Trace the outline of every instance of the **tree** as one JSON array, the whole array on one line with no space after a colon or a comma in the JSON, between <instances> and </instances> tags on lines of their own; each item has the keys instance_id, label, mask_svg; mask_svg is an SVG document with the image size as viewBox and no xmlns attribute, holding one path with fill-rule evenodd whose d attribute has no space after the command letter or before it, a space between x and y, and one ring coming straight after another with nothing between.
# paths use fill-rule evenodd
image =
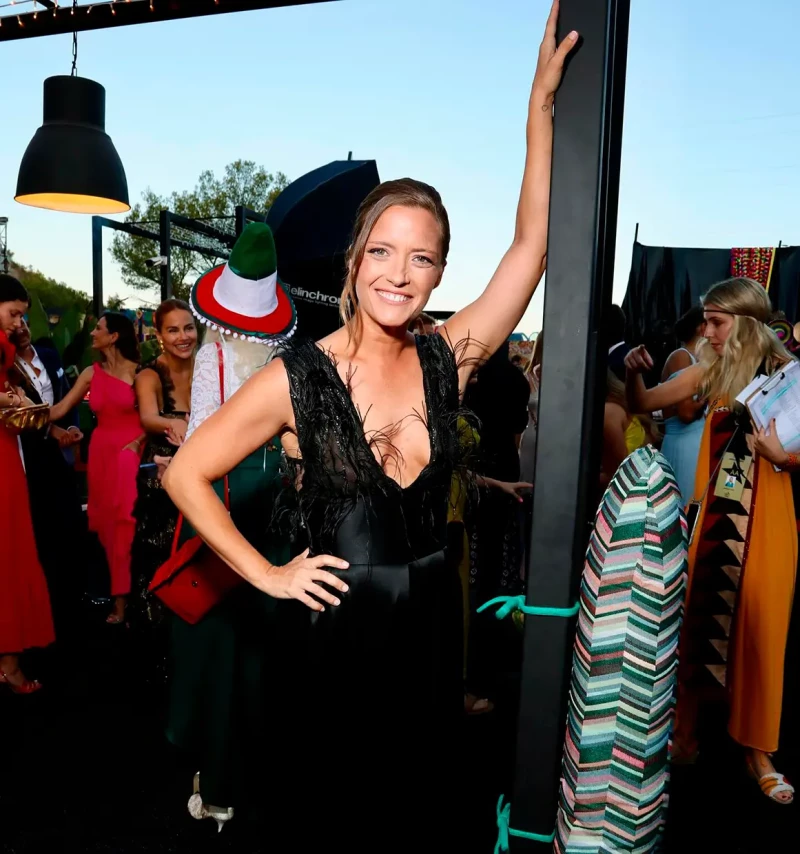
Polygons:
<instances>
[{"instance_id":1,"label":"tree","mask_svg":"<svg viewBox=\"0 0 800 854\"><path fill-rule=\"evenodd\" d=\"M160 210L166 209L189 218L205 221L223 231L232 231L232 223L219 219L233 216L236 205L242 205L262 213L267 212L275 199L289 183L284 173L270 173L252 161L236 160L225 167L223 176L219 179L210 169L202 172L193 191L173 191L169 196L160 196L149 188L143 193L141 202L133 207L125 222L148 223L144 227L157 232ZM120 265L124 284L139 290L152 291L160 285L160 272L158 268L148 268L145 262L159 251L154 241L116 231L111 248L112 257ZM186 298L193 280L215 263L213 256L173 247L171 253L171 276L175 295ZM208 248L225 248L213 239L174 227L173 236Z\"/></svg>"},{"instance_id":2,"label":"tree","mask_svg":"<svg viewBox=\"0 0 800 854\"><path fill-rule=\"evenodd\" d=\"M126 302L126 298L122 298L117 295L112 295L106 299L106 308L111 311L122 311L124 308L124 303Z\"/></svg>"}]
</instances>

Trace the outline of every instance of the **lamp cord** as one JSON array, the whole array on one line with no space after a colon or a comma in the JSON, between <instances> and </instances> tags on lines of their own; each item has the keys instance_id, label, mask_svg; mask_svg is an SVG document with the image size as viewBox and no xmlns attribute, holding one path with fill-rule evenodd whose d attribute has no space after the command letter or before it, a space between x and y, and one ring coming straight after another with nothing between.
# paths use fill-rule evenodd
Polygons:
<instances>
[{"instance_id":1,"label":"lamp cord","mask_svg":"<svg viewBox=\"0 0 800 854\"><path fill-rule=\"evenodd\" d=\"M78 48L77 29L73 33L72 56L72 63L71 76L77 76L77 64ZM77 0L73 0L73 6L72 13L74 16L77 5Z\"/></svg>"}]
</instances>

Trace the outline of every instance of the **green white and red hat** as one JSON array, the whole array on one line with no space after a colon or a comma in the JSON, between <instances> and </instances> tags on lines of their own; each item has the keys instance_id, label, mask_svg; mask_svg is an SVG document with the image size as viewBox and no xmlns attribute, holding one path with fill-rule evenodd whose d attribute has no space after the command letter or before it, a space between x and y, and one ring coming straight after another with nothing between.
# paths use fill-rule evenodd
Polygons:
<instances>
[{"instance_id":1,"label":"green white and red hat","mask_svg":"<svg viewBox=\"0 0 800 854\"><path fill-rule=\"evenodd\" d=\"M287 287L278 279L275 243L271 228L264 223L253 222L246 225L236 242L226 263L213 268L200 277L190 292L190 304L193 312L201 323L227 336L272 346L294 334L297 326L297 312Z\"/></svg>"}]
</instances>

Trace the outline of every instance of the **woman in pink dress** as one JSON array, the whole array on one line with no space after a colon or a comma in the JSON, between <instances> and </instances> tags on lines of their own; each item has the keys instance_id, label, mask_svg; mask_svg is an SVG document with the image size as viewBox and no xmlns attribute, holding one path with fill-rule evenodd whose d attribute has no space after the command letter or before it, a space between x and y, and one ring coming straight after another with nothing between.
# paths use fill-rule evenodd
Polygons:
<instances>
[{"instance_id":1,"label":"woman in pink dress","mask_svg":"<svg viewBox=\"0 0 800 854\"><path fill-rule=\"evenodd\" d=\"M89 393L89 404L97 419L97 425L92 433L89 449L88 472L88 528L96 533L105 552L109 569L114 607L106 622L113 624L124 623L126 598L130 590L130 552L135 530L133 509L137 493L136 484L142 435L133 385L139 360L139 350L133 324L125 315L115 312L105 312L91 335L93 348L101 353L101 361L83 371L69 394L51 410L51 421L58 421Z\"/></svg>"},{"instance_id":2,"label":"woman in pink dress","mask_svg":"<svg viewBox=\"0 0 800 854\"><path fill-rule=\"evenodd\" d=\"M32 694L41 688L40 682L28 680L19 665L19 654L28 648L49 646L55 638L48 591L43 571L38 558L29 507L27 485L16 434L0 425L0 536L3 552L0 562L0 684L8 684L16 694ZM24 397L8 371L13 368L15 349L7 337L20 328L29 303L27 292L15 278L0 273L0 408L25 405Z\"/></svg>"}]
</instances>

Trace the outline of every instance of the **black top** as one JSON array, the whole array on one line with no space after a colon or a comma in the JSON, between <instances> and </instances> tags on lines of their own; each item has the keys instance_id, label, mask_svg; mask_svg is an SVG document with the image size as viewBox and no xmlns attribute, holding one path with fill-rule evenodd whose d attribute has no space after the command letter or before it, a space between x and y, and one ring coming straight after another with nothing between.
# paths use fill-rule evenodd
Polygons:
<instances>
[{"instance_id":1,"label":"black top","mask_svg":"<svg viewBox=\"0 0 800 854\"><path fill-rule=\"evenodd\" d=\"M416 337L424 383L425 411L413 414L425 421L430 436L431 458L414 482L403 488L385 473L372 450L378 440L382 450L387 446L385 435L366 437L362 420L351 398L349 383L342 380L331 357L311 341L290 344L282 355L287 370L301 458L302 486L299 494L300 516L310 535L312 554L332 553L354 563L405 563L444 548L451 475L462 454L457 432L459 402L456 360L447 343L438 335ZM391 524L381 523L381 538L354 537L354 527L367 532L381 519L391 519Z\"/></svg>"}]
</instances>

